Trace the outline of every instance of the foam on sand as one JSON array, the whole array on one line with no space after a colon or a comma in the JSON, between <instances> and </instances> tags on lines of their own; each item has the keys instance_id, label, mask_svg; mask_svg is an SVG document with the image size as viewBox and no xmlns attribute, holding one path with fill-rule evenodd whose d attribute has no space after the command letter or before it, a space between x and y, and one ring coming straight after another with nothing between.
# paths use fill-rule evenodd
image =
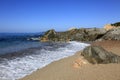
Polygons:
<instances>
[{"instance_id":1,"label":"foam on sand","mask_svg":"<svg viewBox=\"0 0 120 80\"><path fill-rule=\"evenodd\" d=\"M47 65L54 61L67 57L73 55L78 51L83 49L84 48L90 44L87 44L83 43L72 41L74 42L69 42L69 44L68 45L64 47L60 47L53 50L49 49L45 50L47 49L43 49L37 50L33 53L39 53L37 54L33 54L22 57L18 57L14 59L10 60L5 60L5 62L0 64L0 79L7 80L13 80L21 78L33 72L34 71ZM48 46L51 47L53 46Z\"/></svg>"}]
</instances>

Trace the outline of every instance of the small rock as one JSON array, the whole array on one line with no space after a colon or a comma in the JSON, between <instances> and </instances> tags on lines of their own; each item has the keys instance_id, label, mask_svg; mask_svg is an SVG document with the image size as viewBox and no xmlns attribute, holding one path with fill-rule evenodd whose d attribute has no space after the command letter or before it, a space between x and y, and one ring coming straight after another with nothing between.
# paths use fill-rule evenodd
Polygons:
<instances>
[{"instance_id":1,"label":"small rock","mask_svg":"<svg viewBox=\"0 0 120 80\"><path fill-rule=\"evenodd\" d=\"M79 68L86 64L88 64L88 60L87 62L83 57L78 57L80 58L76 59L73 65L74 68Z\"/></svg>"}]
</instances>

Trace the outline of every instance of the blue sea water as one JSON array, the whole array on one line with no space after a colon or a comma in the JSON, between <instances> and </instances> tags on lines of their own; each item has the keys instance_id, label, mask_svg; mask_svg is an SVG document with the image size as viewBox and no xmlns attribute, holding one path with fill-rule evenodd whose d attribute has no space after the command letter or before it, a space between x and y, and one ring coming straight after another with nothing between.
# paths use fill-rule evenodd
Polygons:
<instances>
[{"instance_id":1,"label":"blue sea water","mask_svg":"<svg viewBox=\"0 0 120 80\"><path fill-rule=\"evenodd\" d=\"M54 61L73 55L74 55L74 53L78 51L83 49L84 48L90 44L87 44L73 41L72 42L64 43L56 42L58 43L49 42L45 42L43 43L39 41L31 41L27 39L33 37L38 37L45 33L36 33L38 34L32 33L0 33L0 80L14 80L19 79L33 72L34 71L47 65Z\"/></svg>"},{"instance_id":2,"label":"blue sea water","mask_svg":"<svg viewBox=\"0 0 120 80\"><path fill-rule=\"evenodd\" d=\"M33 47L35 47L42 45L38 43L40 42L32 41L27 40L28 38L41 36L43 33L35 34L37 33L0 33L0 55L3 54L11 53L14 52L25 49Z\"/></svg>"}]
</instances>

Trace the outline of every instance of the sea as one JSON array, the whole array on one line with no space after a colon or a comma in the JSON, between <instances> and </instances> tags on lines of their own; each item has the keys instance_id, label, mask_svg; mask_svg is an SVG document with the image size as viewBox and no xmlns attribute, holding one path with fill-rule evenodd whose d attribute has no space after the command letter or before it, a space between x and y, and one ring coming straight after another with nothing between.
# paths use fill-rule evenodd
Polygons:
<instances>
[{"instance_id":1,"label":"sea","mask_svg":"<svg viewBox=\"0 0 120 80\"><path fill-rule=\"evenodd\" d=\"M44 33L42 32L40 33L0 33L0 80L17 80L25 76L30 74L38 69L42 68L54 61L56 61L66 57L74 55L77 51L79 51L83 49L87 46L90 44L88 44L74 41L68 42L44 42L29 40L30 38L34 37L41 37Z\"/></svg>"}]
</instances>

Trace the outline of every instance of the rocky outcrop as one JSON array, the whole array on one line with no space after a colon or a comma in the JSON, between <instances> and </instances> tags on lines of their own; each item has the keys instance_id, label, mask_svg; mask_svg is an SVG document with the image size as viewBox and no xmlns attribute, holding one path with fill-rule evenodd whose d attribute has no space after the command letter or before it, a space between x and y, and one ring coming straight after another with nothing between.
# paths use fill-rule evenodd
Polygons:
<instances>
[{"instance_id":1,"label":"rocky outcrop","mask_svg":"<svg viewBox=\"0 0 120 80\"><path fill-rule=\"evenodd\" d=\"M57 37L56 33L57 34L53 28L52 30L49 30L44 34L45 35L40 38L40 41L44 42L49 41L54 41L59 38Z\"/></svg>"},{"instance_id":2,"label":"rocky outcrop","mask_svg":"<svg viewBox=\"0 0 120 80\"><path fill-rule=\"evenodd\" d=\"M72 28L67 31L63 32L56 32L56 31L52 29L53 30L48 30L40 39L40 41L44 42L49 41L66 41L64 42L69 41L94 41L109 40L120 40L120 22L116 22L118 23L110 24L107 25L103 28L83 28L79 29L75 28Z\"/></svg>"},{"instance_id":3,"label":"rocky outcrop","mask_svg":"<svg viewBox=\"0 0 120 80\"><path fill-rule=\"evenodd\" d=\"M107 31L104 35L105 36L103 36L99 39L97 39L101 41L102 40L120 40L120 22L116 22L118 23L110 24L109 24L104 27Z\"/></svg>"},{"instance_id":4,"label":"rocky outcrop","mask_svg":"<svg viewBox=\"0 0 120 80\"><path fill-rule=\"evenodd\" d=\"M104 29L108 31L109 30L115 28L115 26L110 25L112 24L108 24L104 26Z\"/></svg>"},{"instance_id":5,"label":"rocky outcrop","mask_svg":"<svg viewBox=\"0 0 120 80\"><path fill-rule=\"evenodd\" d=\"M104 26L104 29L108 31L109 30L119 27L120 27L120 22L119 22L112 24L108 24Z\"/></svg>"},{"instance_id":6,"label":"rocky outcrop","mask_svg":"<svg viewBox=\"0 0 120 80\"><path fill-rule=\"evenodd\" d=\"M110 30L105 33L107 34L103 34L105 35L101 37L101 40L120 40L120 27L116 28Z\"/></svg>"},{"instance_id":7,"label":"rocky outcrop","mask_svg":"<svg viewBox=\"0 0 120 80\"><path fill-rule=\"evenodd\" d=\"M56 32L54 29L50 30L49 29L46 33L45 31L45 34L41 37L36 40L39 40L43 42L50 41L60 41L64 42L69 41L94 41L109 40L120 40L120 22L116 22L118 23L110 24L107 25L103 28L82 28L78 29L73 27L74 28L70 28L68 31L60 32Z\"/></svg>"},{"instance_id":8,"label":"rocky outcrop","mask_svg":"<svg viewBox=\"0 0 120 80\"><path fill-rule=\"evenodd\" d=\"M63 32L57 32L54 30L50 30L46 32L44 36L39 39L42 41L93 41L97 39L98 39L103 36L106 32L104 29L96 28L82 28L80 29L73 29Z\"/></svg>"},{"instance_id":9,"label":"rocky outcrop","mask_svg":"<svg viewBox=\"0 0 120 80\"><path fill-rule=\"evenodd\" d=\"M92 63L93 64L102 64L115 63L120 63L120 56L117 55L107 51L101 47L99 46L89 46L85 48L81 54L84 58L88 60L88 62Z\"/></svg>"}]
</instances>

